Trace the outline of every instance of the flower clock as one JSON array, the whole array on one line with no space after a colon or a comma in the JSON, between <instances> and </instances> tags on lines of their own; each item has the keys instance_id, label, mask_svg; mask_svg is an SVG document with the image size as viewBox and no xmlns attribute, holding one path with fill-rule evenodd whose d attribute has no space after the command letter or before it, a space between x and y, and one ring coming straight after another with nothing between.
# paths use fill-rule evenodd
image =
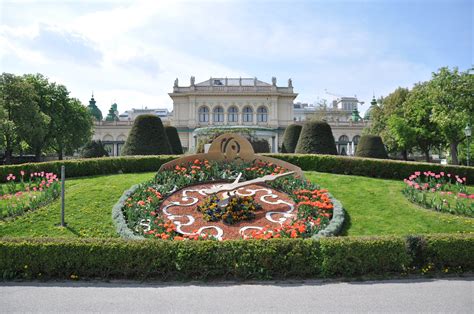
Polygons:
<instances>
[{"instance_id":1,"label":"flower clock","mask_svg":"<svg viewBox=\"0 0 474 314\"><path fill-rule=\"evenodd\" d=\"M185 157L161 168L154 179L130 190L119 204L120 210L129 231L137 236L169 240L203 240L208 239L217 240L236 239L307 238L316 236L330 224L335 212L339 215L343 214L339 203L318 186L305 180L299 168L266 160L246 158L227 160L221 160L211 153ZM215 159L199 158L193 157L209 157Z\"/></svg>"}]
</instances>

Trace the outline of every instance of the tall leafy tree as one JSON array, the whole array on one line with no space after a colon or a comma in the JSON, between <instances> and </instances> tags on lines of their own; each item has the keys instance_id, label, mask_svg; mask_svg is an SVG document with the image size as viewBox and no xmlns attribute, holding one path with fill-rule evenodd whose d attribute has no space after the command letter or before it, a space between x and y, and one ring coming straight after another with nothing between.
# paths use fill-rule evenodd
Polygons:
<instances>
[{"instance_id":1,"label":"tall leafy tree","mask_svg":"<svg viewBox=\"0 0 474 314\"><path fill-rule=\"evenodd\" d=\"M384 143L390 152L395 152L400 151L403 153L405 160L407 157L407 152L411 147L411 141L400 141L399 134L397 135L395 131L400 127L401 120L393 118L392 117L391 128L387 127L391 117L396 116L403 119L403 104L407 98L409 93L409 89L400 87L386 97L379 100L381 104L379 107L375 107L371 113L371 118L372 120L370 128L366 133L380 135ZM400 146L401 142L404 145Z\"/></svg>"},{"instance_id":2,"label":"tall leafy tree","mask_svg":"<svg viewBox=\"0 0 474 314\"><path fill-rule=\"evenodd\" d=\"M0 116L3 116L0 120L0 132L1 142L5 149L5 153L6 163L10 163L12 154L14 150L20 142L26 143L31 146L37 142L45 131L48 121L48 117L41 112L37 102L37 98L33 86L22 77L7 73L3 73L0 78Z\"/></svg>"},{"instance_id":3,"label":"tall leafy tree","mask_svg":"<svg viewBox=\"0 0 474 314\"><path fill-rule=\"evenodd\" d=\"M425 156L426 161L430 162L430 150L438 146L443 143L443 138L439 131L439 128L437 124L432 122L431 118L433 114L433 102L430 98L429 82L422 82L424 83L415 84L403 106L404 119L406 126L402 132L407 132L411 130L414 142L413 145L419 148Z\"/></svg>"},{"instance_id":4,"label":"tall leafy tree","mask_svg":"<svg viewBox=\"0 0 474 314\"><path fill-rule=\"evenodd\" d=\"M56 130L55 136L52 138L51 147L57 152L59 160L62 160L65 153L70 154L90 141L92 134L92 118L86 107L77 99L73 98L63 103L60 108L63 110L59 113L62 117L61 123L57 123L53 124Z\"/></svg>"},{"instance_id":5,"label":"tall leafy tree","mask_svg":"<svg viewBox=\"0 0 474 314\"><path fill-rule=\"evenodd\" d=\"M469 121L472 125L474 113L474 77L467 72L459 72L458 68L451 69L444 67L437 72L433 73L431 81L429 83L429 89L430 99L433 103L433 111L430 120L437 124L441 133L445 140L449 145L452 164L458 164L458 154L457 149L458 145L465 137L463 130Z\"/></svg>"}]
</instances>

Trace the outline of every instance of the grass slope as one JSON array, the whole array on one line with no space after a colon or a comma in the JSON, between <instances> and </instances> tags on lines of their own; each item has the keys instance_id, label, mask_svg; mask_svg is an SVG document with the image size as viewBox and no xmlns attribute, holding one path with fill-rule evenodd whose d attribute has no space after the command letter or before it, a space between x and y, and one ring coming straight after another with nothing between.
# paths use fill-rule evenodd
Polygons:
<instances>
[{"instance_id":1,"label":"grass slope","mask_svg":"<svg viewBox=\"0 0 474 314\"><path fill-rule=\"evenodd\" d=\"M327 189L337 198L341 201L348 214L348 222L345 227L344 234L353 236L364 235L374 235L436 233L474 232L474 219L438 213L421 208L409 202L401 193L403 182L399 181L311 172L306 172L307 178ZM11 221L0 222L0 236L71 237L117 237L111 217L111 209L124 191L134 184L142 182L152 178L154 173L112 175L72 179L66 182L66 221L69 227L63 228L57 226L60 220L60 201L58 200L48 206L26 214Z\"/></svg>"},{"instance_id":2,"label":"grass slope","mask_svg":"<svg viewBox=\"0 0 474 314\"><path fill-rule=\"evenodd\" d=\"M347 219L343 234L352 236L369 235L404 235L409 234L432 233L474 232L474 219L431 211L418 206L408 201L401 192L404 186L403 181L390 180L312 172L305 172L306 177L311 181L319 184L330 191L337 199L341 201L347 214Z\"/></svg>"}]
</instances>

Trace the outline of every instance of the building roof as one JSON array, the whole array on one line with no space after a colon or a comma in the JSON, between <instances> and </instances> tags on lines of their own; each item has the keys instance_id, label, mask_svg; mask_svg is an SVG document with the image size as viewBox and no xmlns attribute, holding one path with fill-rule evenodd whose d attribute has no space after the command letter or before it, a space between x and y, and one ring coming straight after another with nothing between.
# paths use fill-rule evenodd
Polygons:
<instances>
[{"instance_id":1,"label":"building roof","mask_svg":"<svg viewBox=\"0 0 474 314\"><path fill-rule=\"evenodd\" d=\"M210 82L212 79L212 85L217 86L225 86L226 84L226 79L227 81L227 86L255 86L255 79L256 81L256 86L271 86L271 84L261 81L255 78L211 78L207 80L196 84L196 86L211 86Z\"/></svg>"}]
</instances>

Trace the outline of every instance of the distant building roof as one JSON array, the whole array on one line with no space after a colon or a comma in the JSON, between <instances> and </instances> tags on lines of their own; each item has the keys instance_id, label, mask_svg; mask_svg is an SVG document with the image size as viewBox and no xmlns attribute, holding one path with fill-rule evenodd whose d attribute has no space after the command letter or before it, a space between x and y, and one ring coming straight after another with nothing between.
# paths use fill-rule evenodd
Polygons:
<instances>
[{"instance_id":1,"label":"distant building roof","mask_svg":"<svg viewBox=\"0 0 474 314\"><path fill-rule=\"evenodd\" d=\"M271 84L264 82L254 78L211 78L207 80L196 84L196 86L210 86L212 80L212 85L215 86L226 86L224 85L231 86L271 86ZM227 85L226 83L227 80Z\"/></svg>"}]
</instances>

